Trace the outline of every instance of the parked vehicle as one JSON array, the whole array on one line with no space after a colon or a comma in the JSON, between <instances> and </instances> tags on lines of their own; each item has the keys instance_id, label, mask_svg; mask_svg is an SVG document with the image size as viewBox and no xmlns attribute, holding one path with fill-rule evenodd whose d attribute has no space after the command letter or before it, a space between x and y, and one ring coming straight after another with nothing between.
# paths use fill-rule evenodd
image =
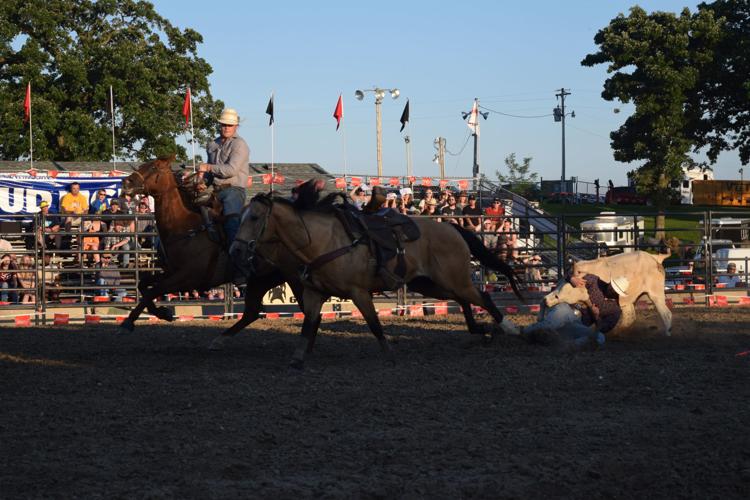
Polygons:
<instances>
[{"instance_id":1,"label":"parked vehicle","mask_svg":"<svg viewBox=\"0 0 750 500\"><path fill-rule=\"evenodd\" d=\"M618 187L611 187L607 192L605 196L605 202L608 204L628 204L647 205L647 199L642 195L638 194L635 187L631 186L620 186Z\"/></svg>"},{"instance_id":2,"label":"parked vehicle","mask_svg":"<svg viewBox=\"0 0 750 500\"><path fill-rule=\"evenodd\" d=\"M642 216L619 216L614 212L602 212L597 218L585 221L580 224L582 232L581 241L594 243L600 246L602 254L608 254L633 251L636 244L644 232L644 221Z\"/></svg>"}]
</instances>

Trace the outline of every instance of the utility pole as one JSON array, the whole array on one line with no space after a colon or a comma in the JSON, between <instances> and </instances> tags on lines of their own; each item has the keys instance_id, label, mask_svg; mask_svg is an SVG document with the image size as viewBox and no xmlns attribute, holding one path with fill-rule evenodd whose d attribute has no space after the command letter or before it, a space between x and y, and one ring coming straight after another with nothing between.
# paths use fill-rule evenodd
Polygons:
<instances>
[{"instance_id":1,"label":"utility pole","mask_svg":"<svg viewBox=\"0 0 750 500\"><path fill-rule=\"evenodd\" d=\"M468 118L467 124L472 132L472 135L474 139L474 150L472 176L473 176L473 189L475 192L478 188L479 174L479 161L478 157L479 149L479 116L482 116L486 120L489 113L479 111L479 99L475 97L473 106L471 112L462 112L462 116L465 121Z\"/></svg>"},{"instance_id":2,"label":"utility pole","mask_svg":"<svg viewBox=\"0 0 750 500\"><path fill-rule=\"evenodd\" d=\"M560 105L553 110L554 121L562 123L562 169L560 191L561 198L562 198L562 194L565 188L566 175L565 171L566 167L565 136L565 120L566 116L565 105L565 97L572 94L563 88L561 88L559 93L555 94L560 101ZM571 117L575 117L575 113L571 112Z\"/></svg>"},{"instance_id":3,"label":"utility pole","mask_svg":"<svg viewBox=\"0 0 750 500\"><path fill-rule=\"evenodd\" d=\"M445 179L445 161L446 139L442 137L437 137L434 141L434 145L437 150L437 152L433 160L434 162L438 163L440 171L440 179Z\"/></svg>"}]
</instances>

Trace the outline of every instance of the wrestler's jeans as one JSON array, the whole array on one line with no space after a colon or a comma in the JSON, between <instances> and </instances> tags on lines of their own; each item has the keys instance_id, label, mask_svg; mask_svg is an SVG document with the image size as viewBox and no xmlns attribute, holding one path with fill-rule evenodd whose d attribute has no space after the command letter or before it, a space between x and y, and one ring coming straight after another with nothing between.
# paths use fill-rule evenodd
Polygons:
<instances>
[{"instance_id":1,"label":"wrestler's jeans","mask_svg":"<svg viewBox=\"0 0 750 500\"><path fill-rule=\"evenodd\" d=\"M527 335L539 329L548 329L557 332L563 340L570 341L580 347L585 345L593 339L600 345L604 344L605 340L605 336L591 327L584 325L574 309L568 304L564 303L560 303L551 308L546 309L543 305L539 320L535 323L524 328L522 334Z\"/></svg>"},{"instance_id":2,"label":"wrestler's jeans","mask_svg":"<svg viewBox=\"0 0 750 500\"><path fill-rule=\"evenodd\" d=\"M240 227L240 214L244 206L246 197L246 193L245 189L237 187L227 187L218 192L218 200L222 203L223 209L223 214L225 217L224 228L227 239L228 245L231 245Z\"/></svg>"}]
</instances>

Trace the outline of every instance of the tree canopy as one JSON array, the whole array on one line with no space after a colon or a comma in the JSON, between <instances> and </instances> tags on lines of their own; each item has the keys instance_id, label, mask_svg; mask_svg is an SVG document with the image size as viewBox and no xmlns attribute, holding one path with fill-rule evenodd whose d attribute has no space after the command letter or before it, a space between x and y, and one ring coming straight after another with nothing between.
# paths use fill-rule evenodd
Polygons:
<instances>
[{"instance_id":1,"label":"tree canopy","mask_svg":"<svg viewBox=\"0 0 750 500\"><path fill-rule=\"evenodd\" d=\"M511 153L503 160L507 169L507 175L498 170L496 176L501 184L510 184L510 189L518 194L527 198L534 197L537 190L538 174L531 171L531 157L524 157L521 163L517 161L515 153Z\"/></svg>"},{"instance_id":2,"label":"tree canopy","mask_svg":"<svg viewBox=\"0 0 750 500\"><path fill-rule=\"evenodd\" d=\"M180 30L158 14L151 3L138 0L3 0L0 4L0 148L0 157L4 159L28 158L28 128L24 124L23 104L27 83L31 82L34 143L34 158L42 160L110 160L112 152L112 139L109 94L110 84L114 95L117 156L144 159L171 151L185 159L185 149L175 144L175 137L183 133L184 119L181 112L187 86L191 86L196 140L206 142L222 103L212 98L207 78L212 71L210 65L196 54L203 37L191 28Z\"/></svg>"},{"instance_id":3,"label":"tree canopy","mask_svg":"<svg viewBox=\"0 0 750 500\"><path fill-rule=\"evenodd\" d=\"M705 113L705 120L696 132L697 144L701 146L708 145L708 157L714 162L722 150L737 149L743 164L750 162L750 0L719 0L712 3L699 4L699 9L711 12L715 18L722 20L721 38L714 52L714 56L711 62L705 66L698 91L698 98L702 109Z\"/></svg>"},{"instance_id":4,"label":"tree canopy","mask_svg":"<svg viewBox=\"0 0 750 500\"><path fill-rule=\"evenodd\" d=\"M635 111L620 128L610 134L615 159L622 162L644 161L637 173L638 186L659 205L667 203L671 194L670 181L681 176L681 166L690 151L700 144L698 132L706 127L705 115L698 93L703 78L707 73L722 35L722 24L709 9L703 9L692 15L687 8L679 14L664 12L646 13L641 7L633 7L628 16L620 14L594 36L600 51L586 56L582 63L586 66L608 63L608 71L611 75L604 83L603 98L610 101L616 99L624 103L633 102Z\"/></svg>"}]
</instances>

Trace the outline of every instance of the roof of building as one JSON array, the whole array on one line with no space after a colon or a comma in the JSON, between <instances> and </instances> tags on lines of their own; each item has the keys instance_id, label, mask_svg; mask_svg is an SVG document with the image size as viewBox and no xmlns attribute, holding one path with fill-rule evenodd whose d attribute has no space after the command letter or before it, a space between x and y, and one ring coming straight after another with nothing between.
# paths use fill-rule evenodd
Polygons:
<instances>
[{"instance_id":1,"label":"roof of building","mask_svg":"<svg viewBox=\"0 0 750 500\"><path fill-rule=\"evenodd\" d=\"M277 181L274 189L284 194L289 192L296 185L297 181L304 181L314 177L321 177L333 180L333 176L316 163L275 163L273 168ZM108 172L114 169L112 162L91 162L35 161L34 169L40 171L79 172L89 172L93 171ZM263 185L262 176L271 173L271 163L250 163L250 174L254 180L248 190L251 195L268 190L268 185ZM0 161L0 173L25 172L30 169L30 163L26 161ZM141 162L116 162L117 170L127 172L141 164Z\"/></svg>"}]
</instances>

